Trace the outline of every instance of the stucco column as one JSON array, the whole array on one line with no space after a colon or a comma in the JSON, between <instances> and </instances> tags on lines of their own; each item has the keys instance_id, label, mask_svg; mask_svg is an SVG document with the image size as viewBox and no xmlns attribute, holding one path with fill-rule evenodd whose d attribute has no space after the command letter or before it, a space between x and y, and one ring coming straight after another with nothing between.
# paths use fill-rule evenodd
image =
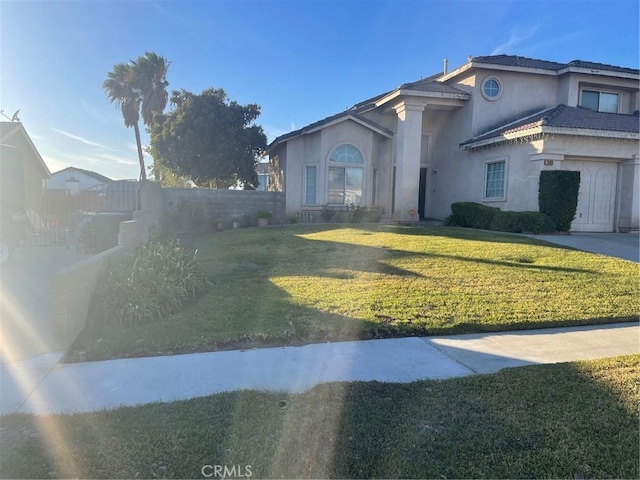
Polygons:
<instances>
[{"instance_id":1,"label":"stucco column","mask_svg":"<svg viewBox=\"0 0 640 480\"><path fill-rule=\"evenodd\" d=\"M634 155L633 159L620 164L620 184L618 188L619 193L618 208L618 216L617 229L620 231L637 231L640 227L640 155Z\"/></svg>"},{"instance_id":2,"label":"stucco column","mask_svg":"<svg viewBox=\"0 0 640 480\"><path fill-rule=\"evenodd\" d=\"M416 211L413 220L418 220L419 187L421 142L422 134L423 105L408 104L403 102L395 108L398 118L396 154L395 210L392 219L399 222L408 222L413 221L409 211Z\"/></svg>"}]
</instances>

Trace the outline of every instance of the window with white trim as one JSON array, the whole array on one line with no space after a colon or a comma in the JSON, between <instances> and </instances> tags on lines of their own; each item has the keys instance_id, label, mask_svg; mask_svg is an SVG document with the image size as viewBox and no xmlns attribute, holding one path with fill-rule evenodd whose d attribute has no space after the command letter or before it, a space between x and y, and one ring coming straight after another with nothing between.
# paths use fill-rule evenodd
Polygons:
<instances>
[{"instance_id":1,"label":"window with white trim","mask_svg":"<svg viewBox=\"0 0 640 480\"><path fill-rule=\"evenodd\" d=\"M505 196L506 170L506 160L499 160L501 161L485 162L485 178L484 199L503 199Z\"/></svg>"},{"instance_id":2,"label":"window with white trim","mask_svg":"<svg viewBox=\"0 0 640 480\"><path fill-rule=\"evenodd\" d=\"M609 113L618 113L619 97L618 93L600 91L583 89L581 92L581 106L595 111Z\"/></svg>"},{"instance_id":3,"label":"window with white trim","mask_svg":"<svg viewBox=\"0 0 640 480\"><path fill-rule=\"evenodd\" d=\"M266 191L268 190L269 180L269 174L265 173L259 173L258 176L258 186L255 190L262 191Z\"/></svg>"},{"instance_id":4,"label":"window with white trim","mask_svg":"<svg viewBox=\"0 0 640 480\"><path fill-rule=\"evenodd\" d=\"M317 170L316 166L306 166L305 169L304 196L304 203L307 205L314 205L317 203L316 196L317 174Z\"/></svg>"},{"instance_id":5,"label":"window with white trim","mask_svg":"<svg viewBox=\"0 0 640 480\"><path fill-rule=\"evenodd\" d=\"M328 203L336 205L363 205L364 161L362 155L358 149L352 145L348 144L341 144L334 148L329 158L328 181Z\"/></svg>"},{"instance_id":6,"label":"window with white trim","mask_svg":"<svg viewBox=\"0 0 640 480\"><path fill-rule=\"evenodd\" d=\"M501 83L499 79L495 77L488 77L483 80L481 87L481 92L485 99L492 101L499 99L502 93L502 87Z\"/></svg>"}]
</instances>

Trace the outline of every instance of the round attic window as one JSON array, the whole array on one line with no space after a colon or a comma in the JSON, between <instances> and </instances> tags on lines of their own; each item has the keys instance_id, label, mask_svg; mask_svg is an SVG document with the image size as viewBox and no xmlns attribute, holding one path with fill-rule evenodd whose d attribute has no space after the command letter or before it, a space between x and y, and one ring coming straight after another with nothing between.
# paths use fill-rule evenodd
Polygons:
<instances>
[{"instance_id":1,"label":"round attic window","mask_svg":"<svg viewBox=\"0 0 640 480\"><path fill-rule=\"evenodd\" d=\"M481 90L484 97L488 100L493 101L497 100L501 96L502 92L502 86L500 82L497 78L493 77L488 77L483 81Z\"/></svg>"}]
</instances>

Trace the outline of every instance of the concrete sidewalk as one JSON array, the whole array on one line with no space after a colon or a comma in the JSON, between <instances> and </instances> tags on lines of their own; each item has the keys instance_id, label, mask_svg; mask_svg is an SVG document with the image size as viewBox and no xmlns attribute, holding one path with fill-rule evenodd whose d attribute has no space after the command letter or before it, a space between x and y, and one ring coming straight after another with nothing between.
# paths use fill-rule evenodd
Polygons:
<instances>
[{"instance_id":1,"label":"concrete sidewalk","mask_svg":"<svg viewBox=\"0 0 640 480\"><path fill-rule=\"evenodd\" d=\"M638 336L640 328L636 322L607 325L437 337L409 338L315 344L298 347L283 347L115 360L74 364L58 364L63 352L50 354L23 362L3 365L1 370L0 413L22 412L39 414L80 412L157 402L167 402L241 389L293 392L303 392L320 383L334 381L358 381L409 382L426 379L444 379L482 373L493 373L503 368L614 356L639 352Z\"/></svg>"},{"instance_id":2,"label":"concrete sidewalk","mask_svg":"<svg viewBox=\"0 0 640 480\"><path fill-rule=\"evenodd\" d=\"M640 262L640 239L638 233L587 233L573 232L568 235L536 235L526 234L526 236L546 241L555 244L574 248L585 251L619 258L635 262Z\"/></svg>"}]
</instances>

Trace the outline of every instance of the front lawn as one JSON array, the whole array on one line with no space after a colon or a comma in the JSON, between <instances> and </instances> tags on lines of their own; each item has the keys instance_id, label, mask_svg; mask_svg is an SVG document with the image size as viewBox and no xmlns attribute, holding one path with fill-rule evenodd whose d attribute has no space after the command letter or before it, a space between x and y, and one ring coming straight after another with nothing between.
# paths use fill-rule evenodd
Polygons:
<instances>
[{"instance_id":1,"label":"front lawn","mask_svg":"<svg viewBox=\"0 0 640 480\"><path fill-rule=\"evenodd\" d=\"M326 225L239 229L202 237L197 241L198 257L213 282L213 290L181 312L149 325L112 330L92 327L86 330L71 350L87 352L81 356L72 353L70 359L95 359L201 351L224 348L363 338L464 333L585 324L637 319L638 265L631 262L559 247L525 237L454 228L378 226L341 227Z\"/></svg>"},{"instance_id":2,"label":"front lawn","mask_svg":"<svg viewBox=\"0 0 640 480\"><path fill-rule=\"evenodd\" d=\"M203 478L203 473L213 476L217 465L253 478L560 478L640 478L638 456L640 391L637 380L640 376L640 354L603 360L508 369L493 375L483 375L440 381L423 381L410 384L338 383L321 385L304 394L294 395L249 391L226 393L174 403L122 408L107 412L39 417L15 414L2 418L0 441L0 475L4 478Z\"/></svg>"}]
</instances>

